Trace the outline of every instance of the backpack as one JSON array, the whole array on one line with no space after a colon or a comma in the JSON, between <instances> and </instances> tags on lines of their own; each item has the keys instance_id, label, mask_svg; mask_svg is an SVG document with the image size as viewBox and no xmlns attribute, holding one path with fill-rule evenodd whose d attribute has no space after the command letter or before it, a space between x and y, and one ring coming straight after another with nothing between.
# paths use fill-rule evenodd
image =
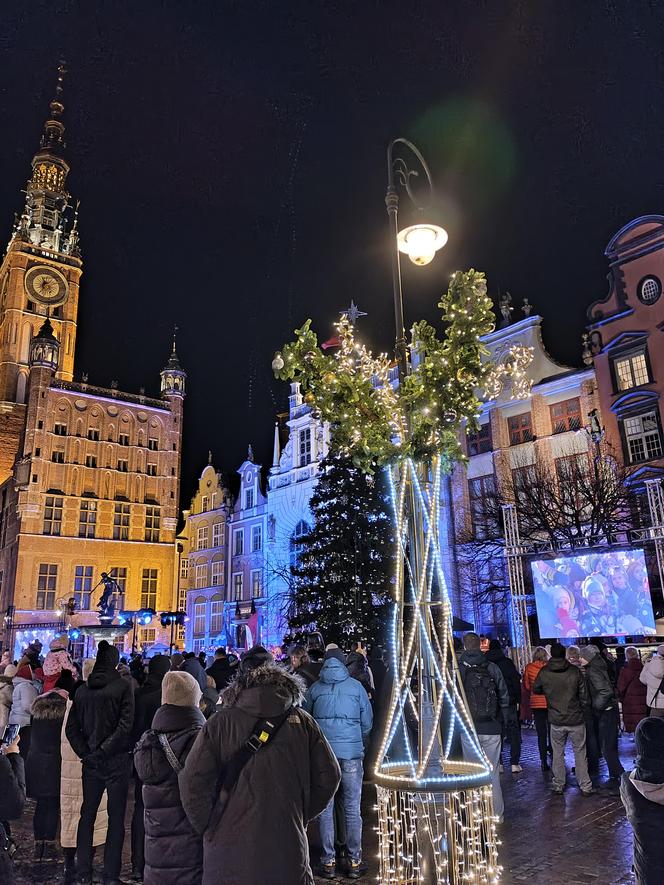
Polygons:
<instances>
[{"instance_id":1,"label":"backpack","mask_svg":"<svg viewBox=\"0 0 664 885\"><path fill-rule=\"evenodd\" d=\"M476 665L471 665L464 662L466 668L463 682L470 714L475 722L487 722L495 719L497 715L498 701L497 687L494 679L489 671L487 663Z\"/></svg>"}]
</instances>

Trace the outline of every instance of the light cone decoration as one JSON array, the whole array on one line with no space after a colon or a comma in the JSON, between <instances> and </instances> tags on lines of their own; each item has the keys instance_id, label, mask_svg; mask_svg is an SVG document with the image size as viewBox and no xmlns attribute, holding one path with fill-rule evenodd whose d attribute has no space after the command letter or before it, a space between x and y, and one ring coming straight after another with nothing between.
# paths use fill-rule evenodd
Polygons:
<instances>
[{"instance_id":1,"label":"light cone decoration","mask_svg":"<svg viewBox=\"0 0 664 885\"><path fill-rule=\"evenodd\" d=\"M471 270L453 274L448 291L439 302L446 329L442 341L428 323L421 321L412 328L411 370L395 385L394 363L384 354L375 357L355 339L354 327L345 316L337 326L339 349L332 357L323 353L308 320L295 334L297 338L276 354L272 364L277 378L298 382L311 409L332 426L332 446L368 473L384 467L390 472L397 547L397 562L391 626L391 671L393 687L374 775L377 785L380 852L380 882L384 885L443 885L483 885L500 881L489 769L467 710L452 643L451 610L440 557L439 508L442 474L463 458L460 437L463 428L476 429L480 404L478 393L485 388L493 367L485 359L487 352L479 339L496 328L483 274Z\"/></svg>"}]
</instances>

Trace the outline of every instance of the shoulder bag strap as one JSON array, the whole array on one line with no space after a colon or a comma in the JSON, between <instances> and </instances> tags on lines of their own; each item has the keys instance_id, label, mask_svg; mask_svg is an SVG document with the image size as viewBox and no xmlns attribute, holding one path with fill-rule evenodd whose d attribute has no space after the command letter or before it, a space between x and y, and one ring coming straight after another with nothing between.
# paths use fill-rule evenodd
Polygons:
<instances>
[{"instance_id":1,"label":"shoulder bag strap","mask_svg":"<svg viewBox=\"0 0 664 885\"><path fill-rule=\"evenodd\" d=\"M167 760L177 775L184 769L174 752L165 734L163 733L158 733L158 740L163 750Z\"/></svg>"}]
</instances>

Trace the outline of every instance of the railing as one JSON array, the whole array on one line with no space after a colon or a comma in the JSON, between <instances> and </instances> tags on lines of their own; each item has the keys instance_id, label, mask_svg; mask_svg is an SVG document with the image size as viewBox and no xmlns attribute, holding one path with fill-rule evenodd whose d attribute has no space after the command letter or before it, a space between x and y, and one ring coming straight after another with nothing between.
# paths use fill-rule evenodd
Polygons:
<instances>
[{"instance_id":1,"label":"railing","mask_svg":"<svg viewBox=\"0 0 664 885\"><path fill-rule=\"evenodd\" d=\"M71 382L59 380L53 380L50 387L69 391L103 397L109 399L116 399L122 402L128 402L153 408L157 408L165 411L169 411L169 404L160 399L152 398L139 394L132 394L121 391L115 388L104 388L91 385L85 383Z\"/></svg>"}]
</instances>

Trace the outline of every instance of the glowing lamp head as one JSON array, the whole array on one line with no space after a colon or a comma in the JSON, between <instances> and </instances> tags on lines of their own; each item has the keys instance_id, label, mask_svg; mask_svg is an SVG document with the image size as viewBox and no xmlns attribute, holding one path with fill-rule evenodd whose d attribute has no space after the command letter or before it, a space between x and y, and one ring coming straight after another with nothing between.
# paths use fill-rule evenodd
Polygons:
<instances>
[{"instance_id":1,"label":"glowing lamp head","mask_svg":"<svg viewBox=\"0 0 664 885\"><path fill-rule=\"evenodd\" d=\"M445 245L448 239L448 234L443 228L433 224L422 223L412 225L400 231L397 238L399 250L408 255L411 261L418 266L423 266L431 262L435 256L435 253Z\"/></svg>"}]
</instances>

